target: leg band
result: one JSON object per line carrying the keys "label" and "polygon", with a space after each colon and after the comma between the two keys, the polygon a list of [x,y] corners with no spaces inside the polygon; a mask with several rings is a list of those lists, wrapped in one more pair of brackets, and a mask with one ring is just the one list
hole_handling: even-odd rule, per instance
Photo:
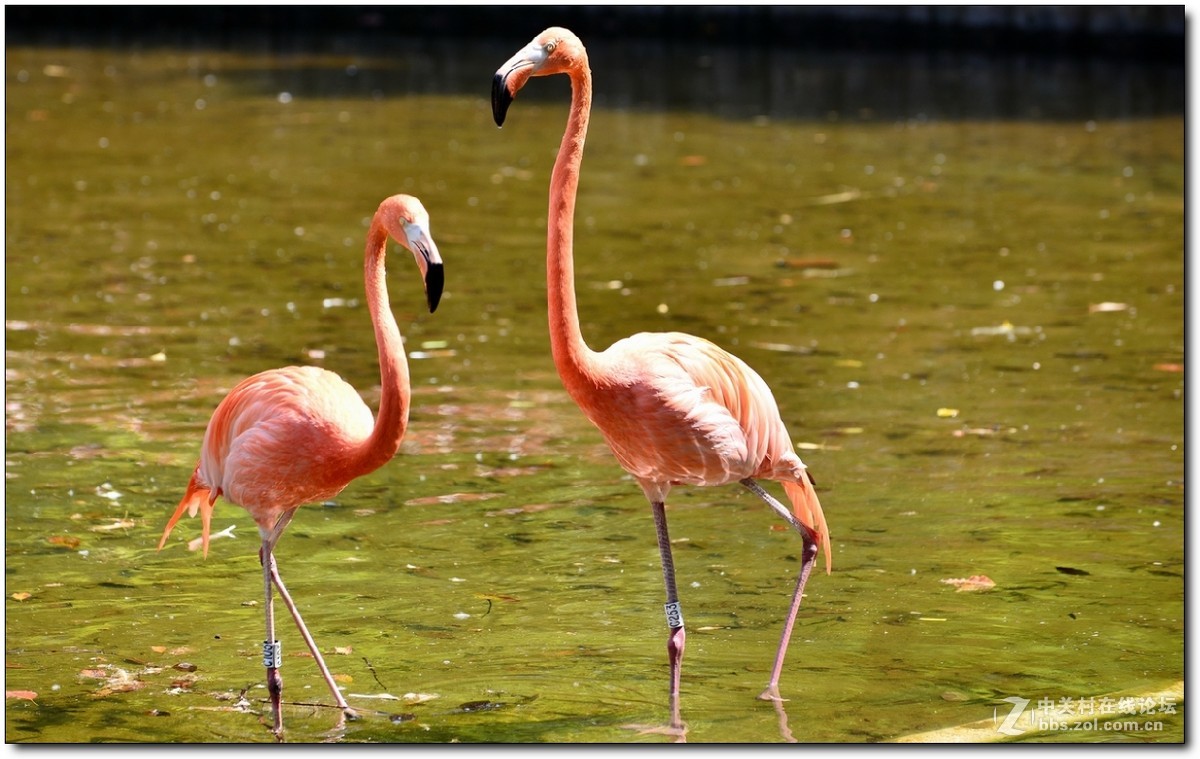
{"label": "leg band", "polygon": [[668,626],[672,629],[677,629],[683,627],[683,621],[679,601],[664,604],[664,609]]}
{"label": "leg band", "polygon": [[280,641],[276,640],[273,644],[269,641],[263,641],[263,663],[264,667],[272,668],[278,668],[281,666],[282,652]]}

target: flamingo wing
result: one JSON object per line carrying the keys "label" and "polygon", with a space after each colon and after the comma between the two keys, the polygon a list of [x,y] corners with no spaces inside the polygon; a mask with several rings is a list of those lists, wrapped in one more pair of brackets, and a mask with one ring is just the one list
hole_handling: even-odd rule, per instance
{"label": "flamingo wing", "polygon": [[612,369],[613,386],[609,388],[603,406],[584,409],[601,430],[623,466],[643,483],[715,485],[772,472],[793,451],[771,392],[763,380],[745,363],[707,340],[681,333],[640,333],[615,343],[603,356]]}

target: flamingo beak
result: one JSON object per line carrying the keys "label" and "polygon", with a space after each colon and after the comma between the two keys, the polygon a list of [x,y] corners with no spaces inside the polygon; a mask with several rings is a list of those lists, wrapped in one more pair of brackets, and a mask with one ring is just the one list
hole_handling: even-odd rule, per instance
{"label": "flamingo beak", "polygon": [[425,286],[427,301],[430,313],[435,312],[440,300],[442,294],[444,283],[444,276],[443,263],[431,263],[425,276]]}
{"label": "flamingo beak", "polygon": [[505,74],[497,72],[494,77],[492,85],[492,109],[494,120],[498,127],[503,126],[508,108],[514,100],[514,95],[508,88]]}
{"label": "flamingo beak", "polygon": [[525,84],[547,57],[545,50],[534,42],[515,55],[497,70],[494,76],[492,86],[492,109],[494,119],[498,127],[502,127],[509,107],[515,98],[516,94]]}
{"label": "flamingo beak", "polygon": [[443,292],[444,282],[443,263],[436,245],[425,226],[415,223],[405,224],[405,235],[408,246],[414,257],[421,272],[430,313],[435,312]]}

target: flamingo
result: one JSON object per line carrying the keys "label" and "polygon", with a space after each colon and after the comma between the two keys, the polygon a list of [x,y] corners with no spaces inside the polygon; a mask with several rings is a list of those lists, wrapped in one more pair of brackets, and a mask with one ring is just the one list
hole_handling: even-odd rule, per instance
{"label": "flamingo", "polygon": [[[803,542],[801,566],[768,684],[758,698],[780,703],[779,681],[788,644],[806,583],[821,545],[825,553],[827,574],[831,569],[829,534],[813,479],[795,451],[767,382],[744,362],[707,340],[679,332],[634,334],[597,353],[588,347],[581,334],[574,287],[573,254],[574,211],[592,97],[592,78],[584,45],[574,33],[558,26],[543,31],[497,70],[492,81],[492,110],[497,126],[501,126],[517,93],[532,77],[566,74],[571,81],[572,97],[567,124],[550,178],[547,243],[547,285],[550,340],[553,360],[564,387],[588,419],[599,429],[621,466],[634,477],[650,502],[656,527],[665,590],[672,729],[685,730],[679,711],[680,676],[686,636],[678,594],[665,508],[666,497],[673,485],[715,486],[737,482],[758,496],[799,532]],[[760,486],[757,479],[780,481],[793,509],[789,510]]]}
{"label": "flamingo", "polygon": [[390,308],[386,282],[385,259],[389,235],[413,254],[422,276],[429,311],[435,311],[441,296],[444,278],[441,256],[430,234],[429,215],[417,198],[398,194],[383,201],[374,215],[367,236],[364,264],[366,298],[378,348],[382,390],[377,419],[352,386],[332,371],[310,366],[293,366],[261,372],[241,381],[218,405],[207,426],[199,458],[180,503],[165,528],[158,546],[160,552],[184,511],[201,516],[203,552],[207,557],[212,510],[219,496],[247,510],[256,523],[261,537],[260,559],[264,576],[266,629],[263,653],[275,735],[282,736],[280,645],[275,637],[272,584],[278,590],[344,717],[356,716],[337,686],[297,608],[281,580],[273,550],[300,505],[334,498],[354,479],[380,468],[395,456],[407,426],[410,401],[409,371],[400,333]]}

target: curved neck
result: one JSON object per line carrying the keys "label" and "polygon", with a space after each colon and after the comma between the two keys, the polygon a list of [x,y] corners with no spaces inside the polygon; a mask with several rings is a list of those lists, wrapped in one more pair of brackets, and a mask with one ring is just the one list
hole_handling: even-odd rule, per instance
{"label": "curved neck", "polygon": [[550,182],[547,236],[547,286],[550,335],[553,359],[561,379],[571,394],[589,379],[589,367],[594,355],[582,337],[578,315],[573,270],[573,237],[574,215],[582,158],[589,119],[592,96],[591,75],[586,60],[571,70],[572,100],[567,125],[554,166]]}
{"label": "curved neck", "polygon": [[406,430],[410,400],[409,372],[401,335],[391,310],[386,284],[385,260],[388,234],[383,226],[381,216],[377,214],[368,233],[364,264],[364,277],[366,297],[377,343],[381,377],[381,400],[372,433],[357,452],[358,463],[364,473],[374,470],[386,463],[395,455]]}

